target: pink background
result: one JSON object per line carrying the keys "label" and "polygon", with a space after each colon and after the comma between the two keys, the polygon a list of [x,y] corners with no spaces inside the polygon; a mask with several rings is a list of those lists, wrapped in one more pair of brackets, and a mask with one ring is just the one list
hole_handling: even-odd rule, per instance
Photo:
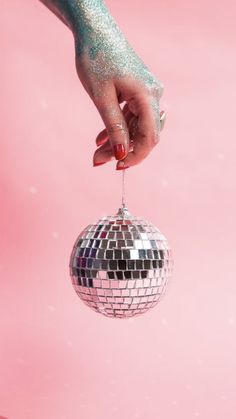
{"label": "pink background", "polygon": [[132,213],[150,220],[167,236],[174,251],[175,269],[173,280],[161,304],[144,315],[130,320],[112,320],[97,314],[84,305],[74,292],[69,276],[69,257],[75,238],[85,226],[103,215],[116,213],[121,200],[121,173],[115,170],[115,161],[93,169],[92,158],[95,148],[95,137],[103,125],[97,111],[78,80],[75,69],[73,40],[69,30],[38,1],[1,0],[1,27],[0,108],[1,121],[0,166],[1,207],[0,232],[1,241],[0,344],[0,414],[10,419],[156,419],[190,418],[218,419],[235,419],[236,353],[235,216],[236,211],[235,188],[235,126],[236,62],[235,51],[236,31],[235,27],[236,1],[177,1],[131,0],[107,1],[110,9],[137,52],[166,87],[160,106],[167,111],[167,121],[159,144],[142,164],[127,170],[127,205]]}

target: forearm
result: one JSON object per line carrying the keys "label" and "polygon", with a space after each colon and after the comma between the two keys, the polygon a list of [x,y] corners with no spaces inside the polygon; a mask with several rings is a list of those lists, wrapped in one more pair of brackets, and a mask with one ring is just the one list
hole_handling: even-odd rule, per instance
{"label": "forearm", "polygon": [[103,0],[39,0],[45,5],[64,23],[70,28],[76,38],[81,38],[81,44],[88,44],[89,38],[100,31],[104,33],[109,27],[109,31],[118,31],[120,36],[121,34],[115,22]]}
{"label": "forearm", "polygon": [[58,17],[74,32],[74,31],[78,30],[78,22],[84,21],[84,15],[88,15],[90,13],[95,11],[95,7],[98,8],[104,7],[104,3],[103,0],[39,0],[46,6]]}
{"label": "forearm", "polygon": [[[120,67],[125,68],[124,60],[126,59],[128,45],[125,37],[121,31],[110,13],[103,0],[41,0],[44,4],[58,16],[72,31],[74,36],[77,60],[84,52],[94,64],[93,69],[97,76],[104,78],[107,72],[111,72],[113,64],[117,63],[116,68],[120,62]],[[103,57],[103,62],[95,62],[99,55]]]}

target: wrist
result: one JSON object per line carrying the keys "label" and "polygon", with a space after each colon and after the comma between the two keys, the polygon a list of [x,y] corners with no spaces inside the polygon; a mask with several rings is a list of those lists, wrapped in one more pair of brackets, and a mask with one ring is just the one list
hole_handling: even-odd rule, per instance
{"label": "wrist", "polygon": [[96,30],[100,23],[104,21],[106,17],[109,13],[107,8],[103,0],[73,0],[70,4],[69,9],[70,7],[70,23],[71,29],[75,37],[87,37],[88,32],[92,32]]}
{"label": "wrist", "polygon": [[95,58],[98,52],[102,50],[106,43],[112,44],[113,40],[119,38],[121,43],[122,34],[111,14],[102,0],[80,0],[78,4],[76,1],[75,9],[73,14],[72,29],[71,27],[75,39],[76,55],[80,56],[86,49],[91,58]]}

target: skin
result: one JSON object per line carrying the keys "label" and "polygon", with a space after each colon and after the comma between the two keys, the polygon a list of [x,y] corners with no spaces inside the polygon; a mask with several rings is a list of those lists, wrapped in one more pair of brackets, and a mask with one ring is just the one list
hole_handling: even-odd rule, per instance
{"label": "skin", "polygon": [[121,169],[131,167],[143,161],[159,141],[161,128],[160,119],[159,101],[163,91],[163,84],[153,75],[131,47],[111,15],[103,0],[40,0],[69,27],[73,34],[75,45],[75,61],[78,76],[88,94],[94,103],[106,127],[96,137],[97,148],[93,156],[93,164],[106,163],[115,159],[115,145],[120,144],[124,145],[124,155],[117,161],[116,169]]}

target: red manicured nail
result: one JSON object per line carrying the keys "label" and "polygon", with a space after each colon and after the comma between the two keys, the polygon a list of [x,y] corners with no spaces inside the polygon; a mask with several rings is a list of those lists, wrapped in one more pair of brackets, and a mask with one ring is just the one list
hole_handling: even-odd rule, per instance
{"label": "red manicured nail", "polygon": [[94,161],[93,166],[98,166],[103,164],[106,162],[95,162]]}
{"label": "red manicured nail", "polygon": [[105,143],[107,140],[108,139],[104,139],[96,142],[96,146],[98,147]]}
{"label": "red manicured nail", "polygon": [[114,150],[115,158],[118,160],[120,160],[125,157],[125,149],[124,144],[115,144],[114,146]]}

